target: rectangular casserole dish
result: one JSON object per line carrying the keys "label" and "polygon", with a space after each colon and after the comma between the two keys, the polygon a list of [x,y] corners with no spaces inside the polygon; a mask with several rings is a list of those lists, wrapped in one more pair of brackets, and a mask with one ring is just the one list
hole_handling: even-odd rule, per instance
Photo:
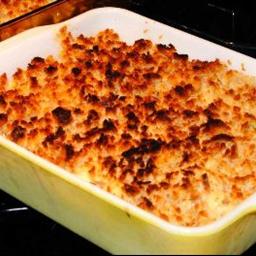
{"label": "rectangular casserole dish", "polygon": [[[210,225],[198,228],[185,228],[172,225],[116,197],[105,192],[91,184],[46,161],[0,136],[0,188],[78,234],[114,254],[127,254],[206,255],[237,255],[245,251],[256,242],[256,195],[251,197],[225,217]],[[173,43],[179,52],[188,53],[190,57],[205,60],[213,60],[217,58],[229,62],[232,68],[245,69],[246,73],[255,75],[256,65],[256,60],[172,28],[123,9],[113,8],[102,8],[93,10],[60,24],[32,29],[5,41],[0,44],[0,63],[0,73],[7,72],[9,76],[14,73],[17,67],[24,67],[35,56],[57,55],[59,50],[57,42],[57,34],[62,25],[67,25],[70,31],[75,34],[94,35],[98,32],[110,27],[120,34],[122,40],[131,43],[140,38],[150,39],[156,43]],[[20,49],[29,49],[29,51],[20,51]]]}
{"label": "rectangular casserole dish", "polygon": [[95,3],[95,0],[56,0],[51,3],[41,7],[41,8],[33,10],[33,11],[1,24],[0,25],[0,41],[4,40],[10,37],[26,30],[37,26],[57,23],[65,20],[83,12],[91,8],[93,3]]}

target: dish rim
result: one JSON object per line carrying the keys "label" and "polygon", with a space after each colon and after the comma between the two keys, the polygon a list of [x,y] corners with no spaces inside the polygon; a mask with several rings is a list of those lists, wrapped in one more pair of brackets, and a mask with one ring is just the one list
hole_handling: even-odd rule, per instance
{"label": "dish rim", "polygon": [[[172,224],[116,196],[99,188],[88,181],[86,181],[72,173],[31,152],[23,147],[1,136],[0,137],[0,147],[3,147],[8,150],[34,165],[39,167],[50,174],[60,178],[86,192],[91,194],[104,201],[118,208],[126,213],[163,230],[171,234],[190,237],[200,237],[213,235],[222,231],[241,219],[250,214],[256,212],[256,193],[244,201],[227,214],[214,222],[204,226],[196,227],[185,227]],[[148,22],[153,22],[158,25],[164,26],[170,28],[188,36],[194,37],[213,45],[234,53],[246,58],[256,61],[254,58],[248,56],[225,47],[211,42],[183,31],[164,24],[131,11],[125,9],[113,7],[103,7],[93,9],[61,23],[33,28],[19,34],[0,43],[0,56],[5,47],[10,48],[14,47],[18,40],[24,41],[45,31],[49,32],[50,28],[54,33],[62,27],[66,25],[69,26],[69,23],[76,23],[85,16],[94,15],[101,15],[105,12],[109,12],[115,14],[116,12],[142,19]]]}

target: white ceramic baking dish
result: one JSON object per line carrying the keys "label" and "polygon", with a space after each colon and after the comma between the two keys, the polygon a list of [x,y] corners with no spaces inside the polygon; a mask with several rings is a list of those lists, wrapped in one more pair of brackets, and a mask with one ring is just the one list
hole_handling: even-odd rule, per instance
{"label": "white ceramic baking dish", "polygon": [[[87,239],[113,254],[191,254],[195,255],[204,254],[231,254],[236,255],[242,253],[256,241],[256,195],[251,197],[225,217],[210,225],[198,228],[185,228],[172,225],[118,198],[103,191],[86,181],[75,176],[5,139],[0,136],[0,188]],[[129,43],[141,38],[150,39],[157,43],[173,43],[180,52],[189,54],[191,58],[198,58],[202,60],[212,60],[218,58],[224,61],[230,61],[233,68],[239,69],[244,68],[247,73],[256,75],[256,60],[159,23],[123,9],[111,8],[103,8],[90,11],[61,24],[33,29],[0,43],[0,73],[6,72],[10,75],[15,72],[17,67],[25,67],[34,56],[46,56],[50,54],[58,55],[59,49],[56,36],[61,26],[66,25],[76,35],[82,33],[86,35],[94,35],[98,32],[110,27],[120,34],[121,38]]]}

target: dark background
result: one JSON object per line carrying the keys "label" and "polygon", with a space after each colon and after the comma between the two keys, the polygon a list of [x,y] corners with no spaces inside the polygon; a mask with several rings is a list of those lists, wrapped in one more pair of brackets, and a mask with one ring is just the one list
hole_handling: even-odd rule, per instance
{"label": "dark background", "polygon": [[[199,0],[195,1],[185,1],[181,0],[177,1],[163,0],[126,0],[120,1],[110,0],[102,1],[98,0],[94,7],[109,6],[115,6],[124,7],[188,32],[234,49],[256,58],[256,19],[253,17],[256,10],[256,1],[235,1],[215,0],[203,1]],[[80,255],[92,252],[97,255],[107,255],[107,253],[52,221],[0,191],[0,255],[16,255],[20,254],[29,255],[37,255],[38,253],[46,255]],[[245,254],[246,255],[256,255],[256,245]]]}

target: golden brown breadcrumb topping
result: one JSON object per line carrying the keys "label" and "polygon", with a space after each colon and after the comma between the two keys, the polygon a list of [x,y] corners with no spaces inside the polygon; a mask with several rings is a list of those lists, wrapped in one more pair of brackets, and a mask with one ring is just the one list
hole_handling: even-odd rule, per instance
{"label": "golden brown breadcrumb topping", "polygon": [[59,59],[50,56],[46,58],[36,57],[28,65],[26,69],[18,69],[10,82],[4,73],[0,79],[0,134],[44,158],[95,184],[101,188],[174,224],[192,227],[209,224],[226,214],[256,191],[256,79],[230,69],[218,60],[210,62],[195,60],[189,60],[188,56],[177,53],[173,45],[155,45],[151,41],[140,39],[130,46],[120,40],[118,35],[110,30],[103,31],[94,37],[73,37],[64,27],[61,31],[61,55]]}
{"label": "golden brown breadcrumb topping", "polygon": [[11,20],[15,18],[23,15],[32,11],[48,4],[55,1],[56,0],[0,0],[0,24]]}

